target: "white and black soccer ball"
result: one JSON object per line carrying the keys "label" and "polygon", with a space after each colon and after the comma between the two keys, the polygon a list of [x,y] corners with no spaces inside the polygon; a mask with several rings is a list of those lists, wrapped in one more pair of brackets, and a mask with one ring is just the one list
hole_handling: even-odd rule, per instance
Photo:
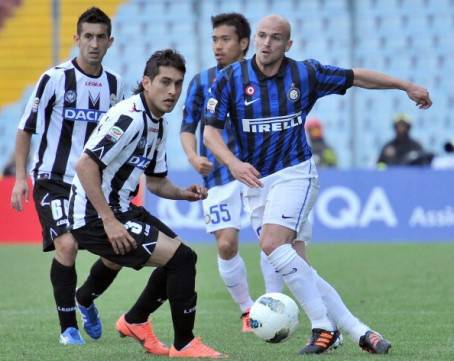
{"label": "white and black soccer ball", "polygon": [[255,335],[267,342],[274,343],[278,343],[288,339],[291,334],[295,331],[299,323],[299,308],[293,299],[286,295],[281,293],[267,293],[258,298],[250,309],[250,325]]}

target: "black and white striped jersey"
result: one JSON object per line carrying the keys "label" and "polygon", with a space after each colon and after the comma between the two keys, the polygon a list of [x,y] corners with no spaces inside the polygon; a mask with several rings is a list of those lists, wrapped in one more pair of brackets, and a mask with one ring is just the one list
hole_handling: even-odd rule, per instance
{"label": "black and white striped jersey", "polygon": [[32,174],[35,179],[57,179],[71,184],[74,174],[74,167],[82,152],[84,145],[97,124],[100,117],[113,105],[124,98],[122,82],[120,76],[104,68],[99,76],[91,76],[84,73],[73,59],[48,70],[40,78],[31,96],[19,125],[19,129],[39,135],[38,143],[35,153]]}
{"label": "black and white striped jersey", "polygon": [[[143,94],[139,94],[126,99],[110,109],[101,119],[97,127],[89,139],[84,150],[100,167],[102,191],[109,205],[115,213],[125,212],[129,209],[131,199],[138,193],[139,179],[142,173],[151,176],[165,177],[167,173],[167,167],[165,145],[167,129],[166,120],[153,117],[146,104]],[[69,213],[69,222],[73,229],[79,228],[98,218],[98,214],[88,199],[77,174],[74,178],[70,196]]]}

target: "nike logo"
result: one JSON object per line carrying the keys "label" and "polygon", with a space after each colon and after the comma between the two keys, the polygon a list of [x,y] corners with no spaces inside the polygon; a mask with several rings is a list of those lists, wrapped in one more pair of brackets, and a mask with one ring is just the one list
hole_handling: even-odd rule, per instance
{"label": "nike logo", "polygon": [[283,213],[281,217],[283,218],[281,219],[289,219],[294,217],[291,216],[285,216]]}
{"label": "nike logo", "polygon": [[293,267],[291,271],[285,274],[282,274],[282,276],[288,276],[296,272],[297,272],[297,268]]}
{"label": "nike logo", "polygon": [[261,99],[257,98],[255,99],[254,99],[250,101],[246,100],[244,101],[244,105],[247,106]]}

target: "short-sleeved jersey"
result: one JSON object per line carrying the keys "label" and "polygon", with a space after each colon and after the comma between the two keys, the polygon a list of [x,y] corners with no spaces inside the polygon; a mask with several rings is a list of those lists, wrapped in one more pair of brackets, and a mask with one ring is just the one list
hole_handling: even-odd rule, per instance
{"label": "short-sleeved jersey", "polygon": [[296,61],[285,57],[276,75],[268,78],[258,69],[255,57],[232,64],[219,73],[211,89],[212,97],[208,100],[206,108],[206,124],[223,129],[229,113],[234,133],[238,135],[240,154],[239,158],[243,161],[251,163],[264,177],[281,169],[301,163],[311,157],[311,150],[306,138],[304,124],[306,117],[318,98],[331,94],[344,94],[353,82],[353,70],[323,65],[315,60]]}
{"label": "short-sleeved jersey", "polygon": [[103,114],[119,100],[123,100],[123,87],[120,76],[104,68],[99,76],[92,76],[84,73],[75,60],[73,59],[48,70],[40,78],[30,98],[19,124],[18,128],[31,133],[37,133],[39,137],[38,145],[35,152],[32,173],[34,178],[57,179],[71,184],[74,174],[75,163],[80,156],[84,145]]}
{"label": "short-sleeved jersey", "polygon": [[[203,143],[203,133],[205,124],[204,117],[204,108],[207,101],[210,96],[210,88],[216,78],[216,76],[222,69],[218,67],[212,67],[194,76],[189,85],[187,92],[183,114],[183,118],[181,128],[181,132],[187,132],[195,134],[199,124],[199,154],[205,157],[213,163],[213,169],[208,176],[203,177],[205,187],[210,188],[228,183],[234,179],[227,167],[221,164],[214,155]],[[224,130],[222,133],[222,137],[229,148],[234,154],[238,154],[238,147],[235,135],[231,131],[228,120]]]}
{"label": "short-sleeved jersey", "polygon": [[[130,210],[130,201],[137,195],[140,175],[144,173],[149,176],[166,177],[167,171],[165,144],[167,129],[167,122],[163,119],[155,119],[152,115],[146,104],[143,94],[133,96],[119,103],[108,111],[102,118],[86,144],[84,151],[99,165],[101,172],[101,185],[104,196],[114,213],[122,213]],[[86,194],[77,174],[74,178],[70,196],[69,215],[69,223],[73,229],[79,228],[98,218],[98,214],[86,195]]]}

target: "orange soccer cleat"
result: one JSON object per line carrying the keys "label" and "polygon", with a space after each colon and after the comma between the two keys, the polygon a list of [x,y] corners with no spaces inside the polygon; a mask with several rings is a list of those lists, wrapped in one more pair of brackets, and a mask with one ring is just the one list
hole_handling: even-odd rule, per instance
{"label": "orange soccer cleat", "polygon": [[116,323],[116,328],[119,333],[121,337],[131,337],[141,343],[147,352],[156,355],[160,355],[169,356],[169,348],[158,339],[154,333],[152,326],[151,321],[139,324],[134,324],[128,323],[125,319],[123,314]]}
{"label": "orange soccer cleat", "polygon": [[171,349],[170,347],[169,357],[184,358],[216,358],[214,359],[222,358],[226,358],[227,356],[211,348],[203,343],[199,337],[195,337],[190,343],[188,343],[185,347],[178,351],[172,344]]}
{"label": "orange soccer cleat", "polygon": [[253,331],[250,325],[250,309],[248,309],[241,315],[242,325],[242,332],[246,333],[253,332]]}

